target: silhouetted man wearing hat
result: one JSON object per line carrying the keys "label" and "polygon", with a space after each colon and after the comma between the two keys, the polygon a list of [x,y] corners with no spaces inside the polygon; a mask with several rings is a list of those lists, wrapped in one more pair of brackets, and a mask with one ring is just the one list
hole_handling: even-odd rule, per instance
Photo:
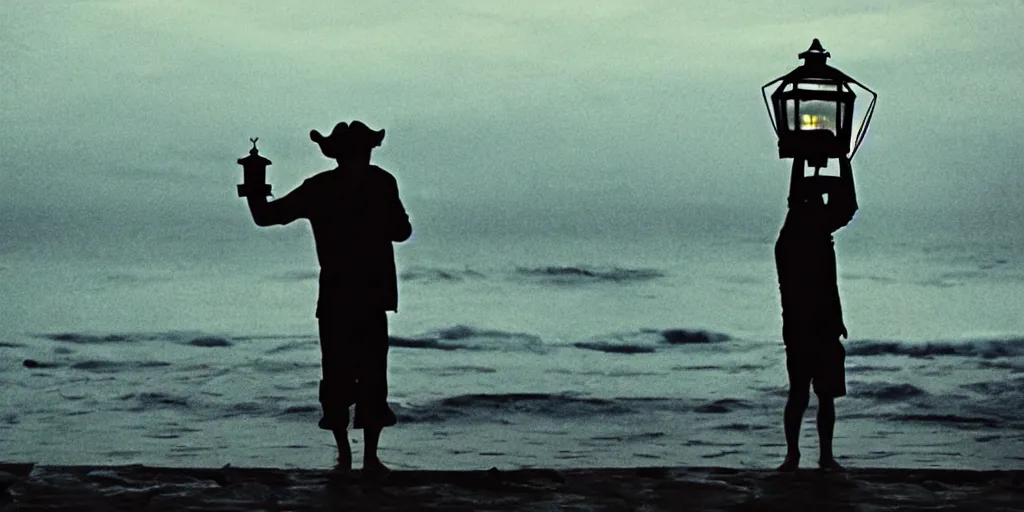
{"label": "silhouetted man wearing hat", "polygon": [[383,141],[385,130],[373,131],[360,121],[350,123],[338,123],[327,138],[314,130],[309,134],[325,156],[337,160],[337,168],[316,175],[282,198],[269,202],[263,197],[249,196],[247,201],[258,226],[283,225],[303,217],[311,222],[321,271],[319,281],[320,289],[316,312],[319,325],[322,367],[319,395],[323,414],[318,427],[333,431],[338,445],[338,468],[345,470],[352,468],[351,451],[347,435],[350,405],[355,405],[354,429],[363,429],[365,442],[364,471],[375,473],[388,472],[376,455],[381,429],[396,424],[396,417],[387,402],[387,370],[388,332],[386,311],[397,311],[397,277],[392,243],[408,240],[413,229],[399,196],[396,180],[389,172],[370,164],[371,151]]}
{"label": "silhouetted man wearing hat", "polygon": [[783,331],[790,388],[784,415],[785,434],[788,448],[786,459],[778,469],[782,471],[795,471],[799,465],[799,432],[812,385],[818,400],[817,426],[819,437],[819,468],[834,470],[842,469],[834,459],[832,445],[835,418],[834,399],[846,395],[844,362],[845,352],[839,338],[847,336],[841,308],[832,233],[849,223],[857,209],[857,204],[851,167],[848,159],[840,158],[840,176],[820,176],[804,177],[804,161],[794,160],[790,187],[789,210],[775,246],[775,255],[782,302]]}

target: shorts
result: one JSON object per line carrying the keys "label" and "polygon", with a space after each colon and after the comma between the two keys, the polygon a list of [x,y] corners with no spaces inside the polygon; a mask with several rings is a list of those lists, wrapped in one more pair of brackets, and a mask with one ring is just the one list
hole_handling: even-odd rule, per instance
{"label": "shorts", "polygon": [[807,390],[809,386],[813,386],[814,393],[820,398],[834,398],[846,395],[845,372],[845,350],[840,340],[836,338],[830,342],[799,344],[790,342],[786,346],[786,357],[787,371],[791,389],[798,389]]}
{"label": "shorts", "polygon": [[342,430],[347,428],[349,420],[349,407],[355,405],[354,429],[394,426],[397,421],[387,402],[387,356],[389,347],[386,311],[374,311],[344,310],[319,317],[320,344],[322,355],[322,378],[320,382],[319,397],[323,412],[319,427],[326,430]]}

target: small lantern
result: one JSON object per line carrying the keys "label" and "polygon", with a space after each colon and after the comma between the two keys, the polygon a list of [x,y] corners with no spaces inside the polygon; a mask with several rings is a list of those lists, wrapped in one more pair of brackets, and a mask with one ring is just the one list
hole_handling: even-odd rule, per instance
{"label": "small lantern", "polygon": [[271,161],[259,155],[256,146],[258,138],[249,138],[253,145],[249,152],[248,156],[238,159],[237,163],[243,166],[243,184],[237,185],[239,197],[260,196],[265,197],[271,195],[271,185],[266,184],[266,167],[271,165]]}
{"label": "small lantern", "polygon": [[[798,55],[805,63],[789,73],[770,82],[762,87],[762,94],[771,121],[778,138],[779,158],[805,159],[813,168],[825,167],[829,158],[852,157],[863,140],[877,100],[877,94],[842,72],[826,64],[830,55],[822,46],[818,39],[814,39],[809,49]],[[872,99],[861,120],[855,137],[851,137],[854,121],[854,103],[856,96],[850,84],[856,85],[872,95]],[[770,104],[765,90],[777,82],[782,82],[772,94]]]}

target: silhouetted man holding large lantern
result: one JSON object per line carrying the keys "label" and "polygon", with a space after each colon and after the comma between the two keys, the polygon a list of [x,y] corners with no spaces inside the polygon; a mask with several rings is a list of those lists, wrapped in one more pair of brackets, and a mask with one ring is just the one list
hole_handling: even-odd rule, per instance
{"label": "silhouetted man holding large lantern", "polygon": [[[834,457],[832,446],[835,417],[834,399],[845,395],[845,350],[839,338],[848,336],[841,307],[832,234],[850,222],[858,208],[850,160],[863,139],[878,95],[826,63],[829,56],[816,38],[809,49],[799,55],[805,63],[791,72],[765,85],[761,90],[781,81],[771,98],[771,105],[765,100],[778,140],[779,158],[793,158],[787,215],[775,246],[775,256],[781,296],[786,365],[790,386],[783,419],[788,453],[779,471],[796,471],[800,462],[799,432],[812,388],[818,398],[819,467],[828,470],[842,470]],[[851,151],[851,142],[855,95],[851,83],[867,91],[874,96],[862,119]],[[823,176],[820,172],[830,158],[839,162],[839,176]],[[805,176],[808,166],[814,169],[813,175]]]}
{"label": "silhouetted man holding large lantern", "polygon": [[309,134],[325,156],[337,160],[338,168],[315,175],[284,197],[270,202],[266,200],[271,187],[263,183],[265,167],[271,163],[256,152],[255,145],[249,156],[238,161],[245,167],[245,183],[239,186],[239,196],[246,196],[254,220],[258,226],[284,225],[303,217],[311,222],[321,269],[319,281],[320,289],[316,312],[319,324],[323,378],[320,382],[319,397],[323,412],[319,427],[333,432],[338,445],[338,464],[341,469],[351,468],[351,452],[347,435],[350,405],[355,405],[354,428],[364,430],[365,447],[364,472],[379,473],[388,471],[376,455],[381,429],[396,424],[396,417],[387,402],[387,365],[388,343],[387,311],[397,311],[397,277],[392,244],[410,238],[412,228],[400,198],[395,178],[385,170],[370,164],[371,151],[382,143],[385,132],[372,130],[359,120],[350,124],[338,123],[327,137],[314,130]]}
{"label": "silhouetted man holding large lantern", "polygon": [[832,234],[851,221],[857,206],[850,161],[844,157],[840,161],[840,177],[826,176],[803,177],[803,161],[795,161],[787,215],[775,246],[775,257],[781,296],[786,363],[790,386],[789,395],[784,413],[784,422],[787,444],[787,457],[779,470],[796,470],[799,464],[799,432],[812,384],[818,400],[817,424],[820,450],[819,466],[826,469],[841,469],[833,456],[832,441],[835,418],[834,399],[846,395],[844,362],[845,352],[839,336],[847,337],[838,290],[836,263]]}

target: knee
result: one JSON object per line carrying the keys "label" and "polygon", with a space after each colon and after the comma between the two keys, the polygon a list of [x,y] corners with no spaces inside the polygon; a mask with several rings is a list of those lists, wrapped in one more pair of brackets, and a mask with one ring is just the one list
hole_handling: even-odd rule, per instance
{"label": "knee", "polygon": [[790,390],[788,398],[787,406],[798,408],[801,410],[806,410],[809,404],[810,397],[808,391]]}
{"label": "knee", "polygon": [[830,414],[834,414],[835,408],[834,403],[834,399],[830,397],[822,397],[818,396],[818,406],[820,413]]}

